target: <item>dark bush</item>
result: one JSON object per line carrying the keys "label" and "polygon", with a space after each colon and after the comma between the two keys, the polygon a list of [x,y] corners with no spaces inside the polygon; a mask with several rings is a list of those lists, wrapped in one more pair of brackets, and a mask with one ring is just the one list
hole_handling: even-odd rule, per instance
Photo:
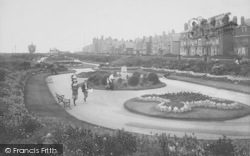
{"label": "dark bush", "polygon": [[123,79],[122,78],[118,78],[117,81],[117,83],[121,84],[123,81]]}
{"label": "dark bush", "polygon": [[57,71],[64,71],[68,70],[65,66],[61,65],[59,67],[58,65]]}
{"label": "dark bush", "polygon": [[0,81],[5,81],[5,78],[6,74],[5,70],[1,69],[0,70]]}
{"label": "dark bush", "polygon": [[31,133],[40,127],[41,127],[41,125],[36,118],[33,117],[29,115],[27,115],[23,117],[23,126],[24,128],[26,133]]}
{"label": "dark bush", "polygon": [[239,74],[245,76],[250,76],[250,64],[246,63],[242,65],[241,64],[241,69]]}
{"label": "dark bush", "polygon": [[225,137],[227,136],[223,136],[223,138],[221,138],[218,140],[217,141],[217,142],[210,145],[209,149],[212,153],[214,155],[229,156],[233,156],[234,154],[235,147],[234,146],[232,143],[232,140],[228,138]]}
{"label": "dark bush", "polygon": [[103,77],[102,80],[101,84],[105,86],[106,84],[107,86],[107,78],[110,76],[107,75]]}
{"label": "dark bush", "polygon": [[217,66],[213,66],[210,71],[211,74],[218,75],[223,75],[225,68],[225,66],[223,65],[219,65]]}
{"label": "dark bush", "polygon": [[139,78],[134,76],[131,76],[128,81],[128,84],[131,86],[137,86],[139,82]]}
{"label": "dark bush", "polygon": [[158,75],[155,73],[150,73],[147,78],[149,82],[150,81],[154,83],[152,84],[158,84],[160,81]]}
{"label": "dark bush", "polygon": [[139,79],[140,79],[140,75],[142,75],[138,72],[134,72],[132,76],[134,76],[138,78]]}
{"label": "dark bush", "polygon": [[96,85],[100,85],[103,78],[102,76],[98,75],[94,75],[90,77],[89,76],[88,80],[91,84],[92,83]]}
{"label": "dark bush", "polygon": [[123,86],[126,87],[129,85],[126,83],[124,83]]}
{"label": "dark bush", "polygon": [[27,61],[22,62],[20,63],[20,67],[21,69],[25,69],[25,70],[30,68],[31,67],[31,63]]}
{"label": "dark bush", "polygon": [[109,136],[105,137],[107,138],[104,144],[104,154],[107,155],[121,156],[122,155],[130,155],[135,152],[136,152],[136,137],[130,133],[126,132],[122,130],[120,130],[116,133],[117,134],[113,136]]}
{"label": "dark bush", "polygon": [[240,66],[234,63],[227,63],[226,65],[225,63],[224,72],[223,70],[223,75],[238,75],[239,74],[241,70]]}
{"label": "dark bush", "polygon": [[41,66],[40,62],[39,64],[38,62],[36,65],[35,63],[35,68],[40,68]]}

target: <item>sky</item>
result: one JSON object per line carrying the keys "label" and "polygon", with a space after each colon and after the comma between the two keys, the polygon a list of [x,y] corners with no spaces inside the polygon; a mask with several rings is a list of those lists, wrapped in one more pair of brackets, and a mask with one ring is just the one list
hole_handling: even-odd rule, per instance
{"label": "sky", "polygon": [[238,16],[238,25],[240,22],[240,17],[250,18],[250,0],[161,0],[0,0],[0,53],[12,53],[10,52],[24,53],[28,52],[28,45],[32,43],[37,46],[36,53],[47,52],[52,48],[56,48],[60,50],[73,52],[80,51],[83,47],[92,43],[92,39],[96,37],[100,38],[101,36],[114,38],[119,40],[123,39],[126,40],[138,38],[138,37],[160,35],[164,31],[167,33],[173,29],[178,33],[184,30],[184,23],[193,18],[200,17],[207,18],[224,13],[231,12],[231,17]]}

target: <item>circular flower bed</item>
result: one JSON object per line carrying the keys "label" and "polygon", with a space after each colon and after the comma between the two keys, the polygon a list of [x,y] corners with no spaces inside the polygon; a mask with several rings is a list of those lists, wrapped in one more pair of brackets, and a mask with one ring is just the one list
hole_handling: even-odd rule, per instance
{"label": "circular flower bed", "polygon": [[[218,109],[231,110],[235,109],[239,109],[243,108],[236,102],[225,100],[212,98],[198,93],[177,93],[176,96],[178,96],[181,94],[183,97],[184,95],[184,101],[179,101],[179,104],[176,104],[176,100],[171,101],[170,99],[166,99],[159,97],[163,95],[148,95],[136,98],[137,100],[144,101],[159,102],[159,103],[156,107],[158,110],[168,112],[181,113],[185,112],[190,111],[195,107],[206,107]],[[192,94],[196,94],[196,96],[201,96],[202,99],[207,98],[206,100],[192,101],[191,102],[188,96],[192,96]],[[185,97],[187,98],[185,102]]]}
{"label": "circular flower bed", "polygon": [[149,95],[145,95],[131,99],[125,102],[124,107],[130,111],[136,113],[155,117],[168,118],[182,119],[205,120],[224,120],[237,118],[245,116],[250,114],[250,106],[240,103],[233,101],[216,98],[211,97],[199,93],[187,92],[180,92],[176,93],[169,93],[160,95],[154,94]]}

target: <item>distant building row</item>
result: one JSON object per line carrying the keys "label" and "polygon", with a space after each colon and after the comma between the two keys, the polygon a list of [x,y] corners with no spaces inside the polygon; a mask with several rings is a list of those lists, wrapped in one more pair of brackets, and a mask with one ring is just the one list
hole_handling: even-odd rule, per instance
{"label": "distant building row", "polygon": [[111,37],[107,38],[104,39],[103,35],[99,40],[98,38],[94,38],[92,44],[84,47],[82,51],[84,52],[99,53],[120,54],[138,54],[153,55],[161,53],[164,54],[168,54],[166,53],[172,54],[179,55],[180,41],[179,42],[180,36],[180,34],[175,33],[173,29],[172,32],[167,34],[164,32],[160,35],[151,36],[149,37],[137,38],[134,40],[123,41],[125,40],[118,41],[117,39],[112,39]]}
{"label": "distant building row", "polygon": [[[201,55],[199,56],[208,55],[212,56],[215,55],[238,55],[250,58],[250,19],[245,20],[244,17],[241,17],[241,21],[239,25],[237,23],[237,17],[235,17],[228,24],[221,29],[218,30],[217,35],[213,36],[212,38],[206,39],[205,38],[191,39],[188,36],[189,29],[187,23],[184,24],[184,31],[180,33],[175,33],[173,30],[167,34],[163,31],[162,35],[157,35],[148,37],[138,38],[134,40],[125,41],[123,40],[119,41],[110,37],[108,38],[101,37],[100,39],[96,38],[93,39],[93,43],[83,48],[82,52],[97,53],[122,54],[133,54],[162,55],[169,54],[187,56]],[[221,19],[217,18],[218,23]]]}

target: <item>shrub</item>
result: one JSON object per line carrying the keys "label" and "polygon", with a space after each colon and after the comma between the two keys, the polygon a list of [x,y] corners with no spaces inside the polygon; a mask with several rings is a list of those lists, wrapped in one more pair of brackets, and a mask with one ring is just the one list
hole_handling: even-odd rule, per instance
{"label": "shrub", "polygon": [[19,64],[21,65],[19,66],[21,69],[25,69],[25,70],[29,68],[30,68],[31,64],[30,62],[26,61],[23,62]]}
{"label": "shrub", "polygon": [[142,82],[139,83],[140,86],[144,86],[144,83]]}
{"label": "shrub", "polygon": [[59,66],[58,66],[57,70],[60,71],[64,71],[68,70],[65,66],[61,65]]}
{"label": "shrub", "polygon": [[232,140],[228,138],[225,137],[227,136],[222,136],[224,137],[219,139],[219,141],[218,139],[216,143],[210,145],[210,147],[209,147],[211,152],[213,153],[211,154],[218,155],[233,156],[234,154],[235,147],[232,143]]}
{"label": "shrub", "polygon": [[160,81],[158,75],[155,73],[150,73],[147,78],[149,82],[150,81],[154,83],[152,84],[158,84]]}
{"label": "shrub", "polygon": [[137,86],[139,82],[139,78],[135,76],[131,76],[128,81],[128,84],[131,86]]}
{"label": "shrub", "polygon": [[5,81],[6,71],[2,69],[0,69],[0,81]]}
{"label": "shrub", "polygon": [[241,69],[239,74],[245,76],[250,76],[250,64],[244,63],[246,64],[241,65]]}
{"label": "shrub", "polygon": [[107,78],[110,76],[107,75],[103,77],[102,80],[101,84],[105,86],[106,84],[107,86]]}
{"label": "shrub", "polygon": [[132,76],[134,76],[138,78],[139,79],[140,79],[140,75],[142,75],[138,72],[134,72]]}
{"label": "shrub", "polygon": [[121,84],[123,81],[123,79],[122,78],[118,78],[117,81],[117,83]]}
{"label": "shrub", "polygon": [[130,155],[135,152],[136,152],[136,137],[130,133],[126,132],[122,130],[120,130],[113,136],[108,136],[107,135],[106,140],[104,143],[104,154],[107,155],[113,155],[117,156],[124,155]]}
{"label": "shrub", "polygon": [[126,83],[124,83],[123,86],[126,87],[129,85]]}
{"label": "shrub", "polygon": [[94,84],[95,85],[100,85],[101,81],[103,77],[102,77],[99,75],[94,75],[90,77],[89,76],[88,81]]}

